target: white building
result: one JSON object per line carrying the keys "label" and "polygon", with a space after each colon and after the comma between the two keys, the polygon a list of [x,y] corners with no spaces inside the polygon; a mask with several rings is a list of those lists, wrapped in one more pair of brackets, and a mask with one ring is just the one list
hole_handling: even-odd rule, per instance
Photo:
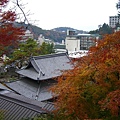
{"label": "white building", "polygon": [[73,52],[73,51],[88,50],[91,46],[96,44],[95,41],[96,40],[100,39],[99,38],[99,35],[95,34],[78,34],[76,35],[70,31],[69,35],[68,33],[66,39],[65,38],[66,43],[66,49],[69,51]]}
{"label": "white building", "polygon": [[109,16],[109,26],[113,28],[117,27],[116,26],[116,24],[120,23],[119,16]]}
{"label": "white building", "polygon": [[34,37],[30,30],[26,30],[25,33],[24,37],[23,35],[23,40],[20,41],[23,42],[24,42],[29,39],[29,38],[34,39]]}
{"label": "white building", "polygon": [[42,44],[45,40],[44,36],[41,34],[40,34],[38,38],[37,42],[39,45],[43,45]]}
{"label": "white building", "polygon": [[67,31],[67,36],[65,40],[66,45],[66,49],[68,52],[69,56],[73,56],[76,57],[76,55],[80,57],[80,56],[84,56],[81,54],[84,54],[85,55],[87,51],[88,51],[91,46],[96,45],[96,40],[100,39],[99,38],[99,35],[97,34],[98,35],[94,34],[77,34],[76,36],[75,31]]}
{"label": "white building", "polygon": [[42,45],[43,42],[50,44],[53,44],[51,43],[55,44],[53,43],[55,42],[49,39],[45,39],[45,38],[41,33],[38,38],[37,43],[40,45]]}

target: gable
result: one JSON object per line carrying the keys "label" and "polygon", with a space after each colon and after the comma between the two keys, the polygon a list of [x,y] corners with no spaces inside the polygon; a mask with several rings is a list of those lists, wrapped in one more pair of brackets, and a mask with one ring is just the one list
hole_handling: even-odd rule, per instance
{"label": "gable", "polygon": [[53,54],[42,56],[35,56],[30,58],[30,63],[32,66],[33,67],[28,67],[24,69],[17,71],[17,73],[25,76],[30,78],[34,80],[44,80],[60,76],[61,75],[63,71],[72,69],[73,67],[73,65],[72,65],[70,60],[66,54],[67,53],[61,53],[57,54]]}

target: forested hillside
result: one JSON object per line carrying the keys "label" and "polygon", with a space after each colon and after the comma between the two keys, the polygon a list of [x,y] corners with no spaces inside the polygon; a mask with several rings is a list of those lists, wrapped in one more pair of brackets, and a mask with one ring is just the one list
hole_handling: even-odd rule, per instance
{"label": "forested hillside", "polygon": [[41,33],[46,39],[50,39],[56,42],[60,42],[65,39],[66,35],[66,32],[61,32],[50,30],[44,30],[41,28],[30,24],[30,25],[23,23],[15,23],[16,26],[23,26],[27,31],[27,29],[31,31],[33,34],[35,39],[38,39],[38,37]]}
{"label": "forested hillside", "polygon": [[[30,25],[23,23],[15,23],[16,26],[22,26],[26,29],[30,30],[33,34],[35,39],[38,39],[38,37],[41,33],[46,39],[50,39],[56,42],[57,42],[61,43],[63,39],[64,40],[65,40],[67,33],[68,28],[70,30],[75,30],[77,34],[78,33],[81,33],[79,34],[85,33],[89,33],[87,32],[82,30],[78,30],[70,27],[60,27],[54,28],[50,30],[45,30],[37,26],[31,25],[30,23]],[[105,22],[99,29],[88,32],[91,34],[101,34],[99,35],[109,34],[113,33],[113,29],[109,27]]]}
{"label": "forested hillside", "polygon": [[67,33],[66,34],[68,28],[70,30],[74,30],[78,33],[82,33],[85,31],[74,29],[75,28],[65,27],[60,27],[49,30],[45,30],[41,28],[30,24],[30,25],[23,23],[15,23],[16,26],[22,26],[26,29],[30,30],[34,35],[34,38],[37,39],[38,39],[38,37],[41,33],[46,39],[50,39],[56,42],[57,42],[61,43],[63,39],[64,40],[65,40]]}

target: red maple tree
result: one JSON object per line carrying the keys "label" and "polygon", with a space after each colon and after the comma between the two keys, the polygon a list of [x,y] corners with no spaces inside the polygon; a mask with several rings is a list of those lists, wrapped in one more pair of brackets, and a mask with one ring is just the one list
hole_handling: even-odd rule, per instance
{"label": "red maple tree", "polygon": [[6,47],[10,46],[14,46],[15,47],[17,45],[18,41],[22,39],[22,35],[24,35],[24,30],[20,27],[16,27],[14,24],[17,17],[16,13],[10,10],[6,11],[4,9],[7,5],[9,1],[10,0],[0,0],[0,52],[1,50],[0,55],[4,53],[6,49]]}

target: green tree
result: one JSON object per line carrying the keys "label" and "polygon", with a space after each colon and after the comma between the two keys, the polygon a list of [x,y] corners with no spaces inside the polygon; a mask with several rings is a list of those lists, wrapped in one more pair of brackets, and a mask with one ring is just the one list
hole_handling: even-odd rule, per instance
{"label": "green tree", "polygon": [[53,44],[43,42],[41,46],[40,45],[40,50],[41,54],[40,52],[41,55],[50,54],[55,52],[54,49],[54,44],[52,43]]}
{"label": "green tree", "polygon": [[99,35],[111,34],[115,31],[110,27],[109,26],[108,24],[104,23],[99,29],[95,30],[89,32],[89,34],[101,34]]}
{"label": "green tree", "polygon": [[113,33],[113,29],[111,27],[110,28],[108,24],[104,23],[102,26],[102,27],[99,28],[99,33],[100,35],[109,34]]}
{"label": "green tree", "polygon": [[28,63],[28,61],[30,57],[31,56],[35,56],[49,54],[54,53],[54,47],[53,43],[51,44],[45,43],[44,41],[43,43],[40,47],[35,40],[30,38],[25,42],[21,42],[19,45],[18,49],[13,50],[15,51],[10,55],[10,60],[6,61],[5,65],[6,64],[9,64],[15,62],[16,62],[16,66],[20,66],[18,67],[20,68]]}
{"label": "green tree", "polygon": [[26,42],[21,42],[19,45],[18,49],[15,49],[13,53],[11,54],[10,59],[10,60],[5,63],[8,64],[16,61],[18,61],[16,64],[22,67],[23,65],[21,64],[25,64],[28,60],[30,56],[36,56],[40,54],[40,48],[39,50],[37,42],[33,39],[29,38]]}

